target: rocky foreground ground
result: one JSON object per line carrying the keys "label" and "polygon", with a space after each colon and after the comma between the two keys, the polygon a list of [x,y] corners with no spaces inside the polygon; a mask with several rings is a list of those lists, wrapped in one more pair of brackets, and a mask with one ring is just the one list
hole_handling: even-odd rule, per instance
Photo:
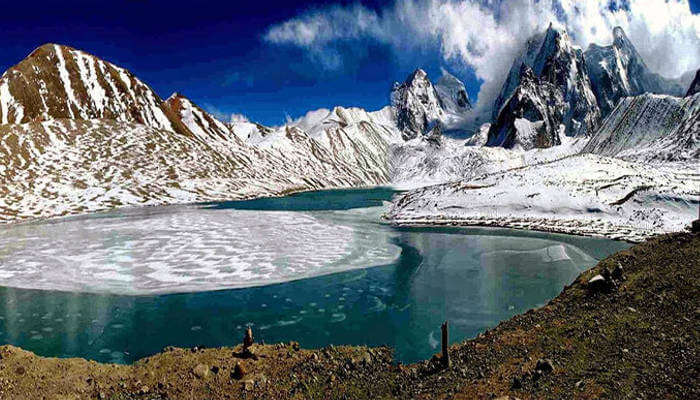
{"label": "rocky foreground ground", "polygon": [[253,358],[240,348],[194,349],[167,348],[161,353],[129,365],[109,365],[78,359],[42,358],[13,346],[0,346],[0,399],[221,399],[254,398],[289,399],[384,399],[561,398],[651,398],[700,398],[700,356],[700,234],[678,233],[658,237],[609,257],[581,275],[556,298],[543,307],[515,317],[472,340],[452,346],[450,350],[451,367],[443,368],[439,357],[413,365],[395,365],[389,348],[332,347],[316,350],[301,349],[297,343],[252,346]]}

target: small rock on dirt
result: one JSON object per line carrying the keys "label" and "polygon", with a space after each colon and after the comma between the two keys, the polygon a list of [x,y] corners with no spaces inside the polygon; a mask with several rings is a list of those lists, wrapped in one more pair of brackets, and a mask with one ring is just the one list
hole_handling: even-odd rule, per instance
{"label": "small rock on dirt", "polygon": [[536,364],[536,371],[539,371],[544,374],[548,374],[552,372],[553,372],[554,368],[553,363],[550,359],[539,359]]}
{"label": "small rock on dirt", "polygon": [[202,379],[206,378],[209,374],[210,370],[208,366],[204,364],[199,364],[193,368],[193,371],[194,375],[201,379]]}

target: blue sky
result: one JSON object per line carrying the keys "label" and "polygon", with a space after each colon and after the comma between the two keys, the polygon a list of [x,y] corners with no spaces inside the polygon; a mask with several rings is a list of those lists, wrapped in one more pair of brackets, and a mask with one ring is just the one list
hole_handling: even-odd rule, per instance
{"label": "blue sky", "polygon": [[[455,30],[423,32],[419,12],[413,27],[402,22],[416,8],[405,9],[403,2],[371,1],[269,1],[264,2],[214,1],[186,2],[147,0],[110,1],[110,7],[102,7],[95,1],[12,2],[3,6],[5,16],[0,37],[0,70],[5,70],[22,59],[39,45],[49,42],[70,45],[127,68],[151,86],[164,98],[177,90],[209,110],[223,114],[243,113],[253,120],[268,124],[282,124],[286,115],[297,117],[312,109],[342,105],[377,109],[388,103],[388,96],[392,81],[403,80],[415,67],[422,67],[436,80],[443,66],[465,81],[470,97],[475,100],[482,82],[496,79],[489,74],[493,67],[472,50],[481,45],[473,40],[463,45],[445,40],[454,32],[462,32],[465,28],[456,22]],[[506,20],[510,4],[501,0],[488,2],[497,21]],[[459,16],[473,10],[455,7],[455,13],[438,15],[449,26],[453,14]],[[319,20],[324,25],[312,36],[300,41],[298,32],[308,32],[309,27],[319,27]],[[509,52],[490,49],[501,58],[499,64],[508,64]],[[374,26],[353,30],[353,24],[361,25],[367,21]],[[698,0],[689,4],[695,14],[699,12]],[[416,4],[441,5],[435,0],[427,0]],[[494,41],[484,27],[484,42]],[[638,37],[644,38],[644,29],[640,28]],[[565,23],[576,23],[572,18]]]}

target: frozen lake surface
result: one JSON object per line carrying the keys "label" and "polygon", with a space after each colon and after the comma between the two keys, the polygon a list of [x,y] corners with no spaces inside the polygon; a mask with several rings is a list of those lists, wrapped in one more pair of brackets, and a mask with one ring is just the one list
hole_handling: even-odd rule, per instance
{"label": "frozen lake surface", "polygon": [[381,223],[379,218],[394,192],[384,188],[306,193],[275,199],[125,210],[5,227],[0,232],[0,320],[0,343],[11,343],[47,356],[79,356],[101,361],[128,362],[159,351],[165,346],[218,346],[239,344],[245,325],[253,324],[257,339],[273,342],[296,340],[306,347],[318,347],[330,344],[385,344],[395,347],[397,359],[406,362],[426,358],[437,350],[440,322],[449,318],[453,342],[471,337],[513,315],[546,303],[585,269],[594,265],[598,259],[630,245],[609,240],[500,229],[397,229]]}

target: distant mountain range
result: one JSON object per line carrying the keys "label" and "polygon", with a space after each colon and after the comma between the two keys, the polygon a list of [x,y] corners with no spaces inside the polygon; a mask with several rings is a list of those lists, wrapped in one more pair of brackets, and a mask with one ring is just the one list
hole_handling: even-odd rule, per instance
{"label": "distant mountain range", "polygon": [[310,112],[304,117],[280,127],[269,127],[245,120],[220,121],[178,92],[165,100],[127,70],[76,49],[54,44],[43,45],[0,77],[0,221],[9,222],[102,210],[123,206],[153,205],[276,196],[296,191],[389,184],[411,187],[454,181],[550,162],[583,151],[630,161],[681,162],[698,159],[698,113],[700,109],[697,76],[689,89],[651,72],[621,29],[615,28],[611,46],[591,45],[585,52],[574,46],[565,31],[551,27],[530,39],[513,63],[494,106],[492,123],[481,125],[470,139],[456,139],[444,133],[463,128],[474,112],[464,84],[446,70],[434,85],[421,68],[391,89],[389,106],[374,112],[345,107]]}

